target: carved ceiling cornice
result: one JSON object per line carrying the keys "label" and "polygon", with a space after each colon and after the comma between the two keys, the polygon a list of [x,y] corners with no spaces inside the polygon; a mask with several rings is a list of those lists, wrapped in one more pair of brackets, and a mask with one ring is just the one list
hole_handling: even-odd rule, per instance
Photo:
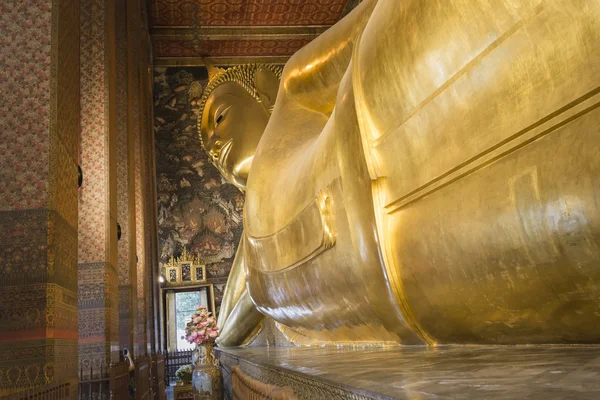
{"label": "carved ceiling cornice", "polygon": [[[335,21],[339,20],[359,4],[361,0],[333,0],[326,2],[319,0],[305,0],[301,3],[289,0],[272,0],[268,2],[252,0],[237,0],[233,3],[229,0],[149,0],[152,11],[150,31],[154,49],[154,66],[203,66],[201,56],[210,57],[215,63],[225,66],[262,62],[284,64],[294,52],[327,30]],[[200,28],[189,26],[191,22],[188,11],[194,3],[198,5],[205,18]],[[327,21],[326,24],[317,25],[306,23],[313,20],[318,23]],[[265,19],[263,14],[271,15],[273,19]],[[216,9],[223,9],[222,13],[215,14]],[[227,15],[232,15],[231,20],[223,17]]]}
{"label": "carved ceiling cornice", "polygon": [[151,35],[154,40],[194,40],[194,36],[200,36],[204,40],[229,40],[252,39],[287,39],[305,37],[315,38],[331,27],[327,25],[321,25],[319,26],[278,26],[268,27],[246,26],[224,27],[216,27],[208,26],[197,29],[189,27],[182,27],[176,26],[168,27],[164,26],[151,29]]}

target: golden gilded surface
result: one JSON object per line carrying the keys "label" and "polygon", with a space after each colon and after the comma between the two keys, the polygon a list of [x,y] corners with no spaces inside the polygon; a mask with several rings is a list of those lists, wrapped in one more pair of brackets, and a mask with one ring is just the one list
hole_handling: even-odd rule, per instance
{"label": "golden gilded surface", "polygon": [[594,0],[406,0],[366,0],[351,14],[293,56],[284,69],[274,107],[276,74],[254,78],[256,93],[231,80],[207,90],[199,124],[207,152],[221,151],[214,160],[226,177],[246,191],[245,237],[239,249],[221,310],[222,345],[238,345],[249,341],[266,314],[276,320],[285,334],[295,343],[429,343],[596,343],[600,341],[600,139],[600,1]]}

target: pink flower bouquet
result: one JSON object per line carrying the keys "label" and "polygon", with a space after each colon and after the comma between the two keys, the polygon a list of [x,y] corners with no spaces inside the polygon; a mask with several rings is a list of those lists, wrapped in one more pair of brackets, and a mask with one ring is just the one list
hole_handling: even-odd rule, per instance
{"label": "pink flower bouquet", "polygon": [[185,338],[188,342],[197,344],[198,345],[202,345],[210,342],[214,342],[219,335],[218,328],[216,324],[216,319],[211,314],[205,306],[197,306],[197,312],[192,315],[191,321],[187,323],[185,330],[186,334]]}

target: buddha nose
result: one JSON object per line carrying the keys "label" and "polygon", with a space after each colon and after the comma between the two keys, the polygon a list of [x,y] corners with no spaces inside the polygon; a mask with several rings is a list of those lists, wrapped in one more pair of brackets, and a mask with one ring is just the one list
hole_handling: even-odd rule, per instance
{"label": "buddha nose", "polygon": [[214,161],[218,160],[221,151],[222,145],[222,144],[221,140],[215,140],[209,151],[209,154]]}

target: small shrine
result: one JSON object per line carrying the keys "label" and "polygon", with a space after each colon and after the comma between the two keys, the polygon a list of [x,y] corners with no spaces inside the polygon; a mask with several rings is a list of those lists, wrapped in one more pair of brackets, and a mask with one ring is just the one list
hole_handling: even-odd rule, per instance
{"label": "small shrine", "polygon": [[198,255],[190,254],[185,247],[180,257],[172,257],[167,264],[163,267],[162,278],[164,286],[169,287],[177,287],[189,285],[195,285],[202,284],[207,282],[206,265],[201,262]]}

